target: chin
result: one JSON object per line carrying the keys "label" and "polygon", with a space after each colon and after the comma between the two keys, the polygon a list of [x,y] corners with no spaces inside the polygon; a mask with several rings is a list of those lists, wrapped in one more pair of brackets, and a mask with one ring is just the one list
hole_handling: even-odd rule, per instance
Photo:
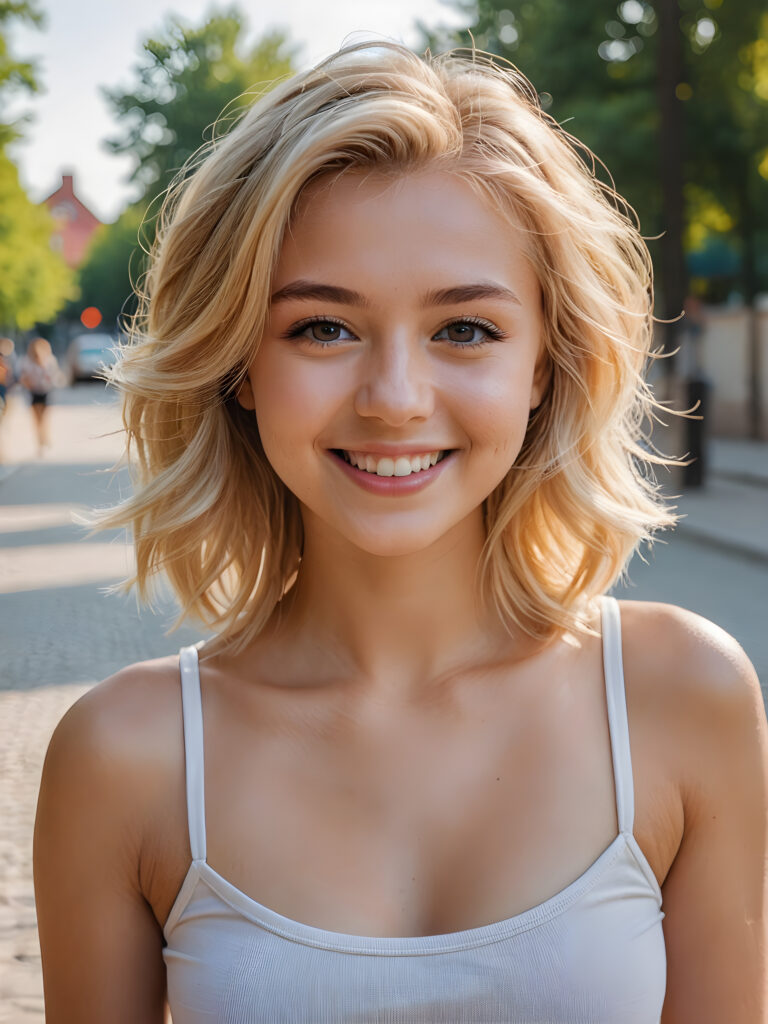
{"label": "chin", "polygon": [[431,546],[437,538],[432,538],[426,541],[410,540],[403,538],[393,537],[389,538],[372,539],[367,542],[352,542],[358,549],[374,557],[389,558],[405,557],[415,555]]}
{"label": "chin", "polygon": [[359,523],[356,528],[348,530],[337,528],[340,534],[355,548],[372,556],[386,558],[396,558],[416,555],[436,546],[451,530],[451,524],[442,529],[433,521],[420,527],[389,524],[383,524],[379,527],[361,530]]}

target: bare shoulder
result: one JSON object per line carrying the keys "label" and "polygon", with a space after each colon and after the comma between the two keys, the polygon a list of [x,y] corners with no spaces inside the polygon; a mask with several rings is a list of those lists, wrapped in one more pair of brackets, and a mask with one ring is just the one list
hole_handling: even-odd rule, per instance
{"label": "bare shoulder", "polygon": [[55,729],[49,745],[43,782],[58,787],[76,786],[82,793],[81,785],[87,778],[91,780],[87,790],[96,796],[95,779],[99,780],[99,788],[108,789],[116,799],[126,799],[130,806],[138,795],[158,792],[157,778],[175,770],[183,747],[180,689],[178,679],[178,658],[174,656],[135,664],[120,671],[92,688],[67,711]]}
{"label": "bare shoulder", "polygon": [[118,754],[133,742],[163,731],[171,717],[178,716],[180,709],[180,697],[178,656],[170,656],[130,665],[104,680],[85,693],[66,713],[58,725],[54,735],[58,742],[66,742],[75,739],[89,745],[94,743]]}
{"label": "bare shoulder", "polygon": [[177,661],[176,657],[130,666],[87,692],[64,716],[54,731],[45,760],[35,822],[33,863],[38,926],[43,962],[47,1018],[63,1021],[129,1020],[156,1021],[163,1019],[165,977],[163,968],[161,922],[150,899],[153,857],[164,822],[183,813],[183,742]]}
{"label": "bare shoulder", "polygon": [[718,625],[688,610],[662,603],[622,601],[621,605],[622,641],[628,699],[640,712],[647,711],[656,728],[673,742],[669,748],[678,752],[688,765],[696,765],[698,770],[718,760],[718,751],[724,758],[741,743],[756,739],[765,729],[765,711],[758,677],[748,657],[737,641]]}
{"label": "bare shoulder", "polygon": [[760,687],[755,670],[740,644],[720,626],[689,610],[665,603],[621,601],[622,638],[624,657],[634,671],[646,678],[649,686],[654,682],[663,687],[671,700],[691,696],[725,702],[742,700],[747,696],[759,696]]}

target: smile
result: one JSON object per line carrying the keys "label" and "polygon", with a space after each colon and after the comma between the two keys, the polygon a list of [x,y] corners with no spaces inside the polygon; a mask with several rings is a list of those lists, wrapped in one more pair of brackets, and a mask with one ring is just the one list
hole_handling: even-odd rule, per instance
{"label": "smile", "polygon": [[396,457],[384,456],[377,456],[372,454],[338,449],[334,452],[344,458],[345,462],[364,472],[382,477],[404,477],[427,470],[443,459],[448,451],[438,451],[409,455],[401,455]]}
{"label": "smile", "polygon": [[339,449],[327,449],[328,455],[343,474],[362,489],[374,494],[393,497],[410,495],[428,486],[442,474],[447,466],[453,464],[459,453],[457,449],[452,449],[412,454],[382,455]]}

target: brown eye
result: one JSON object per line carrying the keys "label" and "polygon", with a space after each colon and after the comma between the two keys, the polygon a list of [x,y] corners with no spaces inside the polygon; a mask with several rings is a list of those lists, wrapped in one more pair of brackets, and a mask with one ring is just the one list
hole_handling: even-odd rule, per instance
{"label": "brown eye", "polygon": [[313,339],[322,342],[326,342],[338,340],[342,329],[340,325],[330,322],[319,321],[310,326],[310,334]]}
{"label": "brown eye", "polygon": [[448,323],[434,336],[432,340],[442,340],[458,349],[477,349],[495,340],[500,340],[506,336],[492,323],[483,319],[465,318]]}
{"label": "brown eye", "polygon": [[295,340],[310,347],[314,346],[319,348],[335,346],[337,342],[345,342],[357,340],[353,332],[341,322],[332,319],[308,318],[292,326],[282,337]]}
{"label": "brown eye", "polygon": [[475,335],[478,330],[476,325],[458,322],[450,325],[445,329],[448,339],[457,343],[461,343],[472,342],[476,340]]}

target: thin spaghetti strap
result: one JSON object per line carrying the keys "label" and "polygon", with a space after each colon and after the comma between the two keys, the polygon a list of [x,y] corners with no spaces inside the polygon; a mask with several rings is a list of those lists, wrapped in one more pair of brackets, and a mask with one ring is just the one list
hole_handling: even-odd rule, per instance
{"label": "thin spaghetti strap", "polygon": [[606,696],[612,754],[619,832],[632,834],[634,819],[634,790],[622,655],[620,609],[617,601],[613,597],[604,596],[602,600],[602,623],[603,657]]}
{"label": "thin spaghetti strap", "polygon": [[206,857],[203,723],[197,647],[191,646],[181,649],[179,654],[181,682],[186,779],[187,810],[190,845],[193,861],[205,861]]}

